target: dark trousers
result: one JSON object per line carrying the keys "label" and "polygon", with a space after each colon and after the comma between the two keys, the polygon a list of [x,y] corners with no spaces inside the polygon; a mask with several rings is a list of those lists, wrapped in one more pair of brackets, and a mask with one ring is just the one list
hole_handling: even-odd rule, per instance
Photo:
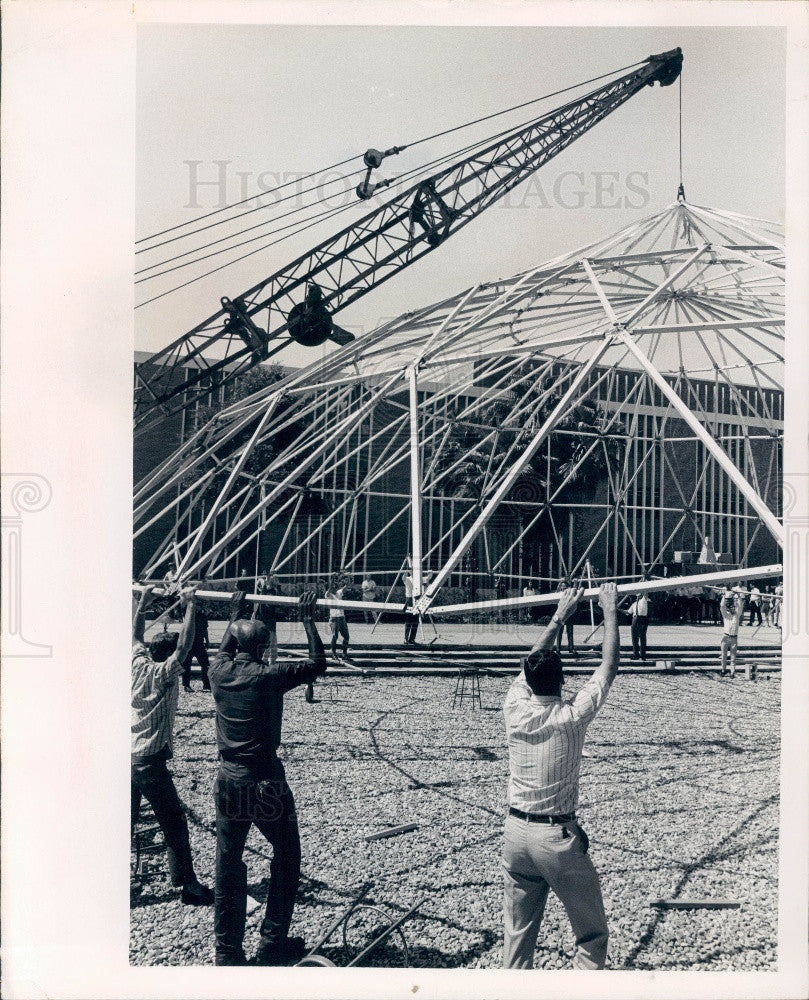
{"label": "dark trousers", "polygon": [[760,605],[756,603],[751,603],[749,607],[749,619],[748,624],[753,626],[754,616],[757,620],[757,624],[762,626],[762,617],[760,607]]}
{"label": "dark trousers", "polygon": [[243,946],[246,917],[247,869],[242,860],[246,839],[253,822],[273,847],[265,915],[260,928],[262,946],[271,947],[284,941],[288,936],[300,875],[301,851],[294,799],[280,764],[277,777],[263,782],[236,782],[220,774],[215,788],[217,846],[214,920],[217,964],[239,963],[244,959]]}
{"label": "dark trousers", "polygon": [[648,623],[648,616],[633,616],[631,627],[631,632],[633,651],[634,656],[646,661],[646,639]]}
{"label": "dark trousers", "polygon": [[142,797],[147,799],[163,832],[167,848],[169,868],[172,884],[176,886],[186,885],[195,879],[187,823],[183,806],[178,796],[171,776],[162,757],[133,758],[131,769],[131,831],[138,819]]}
{"label": "dark trousers", "polygon": [[416,642],[419,620],[418,615],[408,614],[406,618],[405,627],[405,633],[404,640],[406,644],[412,644]]}
{"label": "dark trousers", "polygon": [[203,684],[206,689],[210,687],[208,676],[209,659],[205,642],[201,639],[195,639],[193,645],[186,658],[183,665],[182,682],[184,686],[189,686],[191,677],[191,663],[195,656],[200,665],[201,669]]}
{"label": "dark trousers", "polygon": [[[573,621],[569,620],[565,622],[564,628],[566,633],[568,651],[572,653],[575,649],[574,636],[574,625]],[[561,651],[562,641],[562,631],[560,630],[557,636],[557,649]]]}
{"label": "dark trousers", "polygon": [[416,615],[407,610],[413,608],[416,600],[412,597],[406,598],[406,610],[404,640],[405,644],[412,644],[416,642],[417,632],[419,621],[418,615]]}
{"label": "dark trousers", "polygon": [[331,648],[333,657],[337,658],[337,646],[338,636],[342,636],[343,656],[347,654],[349,639],[349,632],[345,617],[330,618],[331,636]]}

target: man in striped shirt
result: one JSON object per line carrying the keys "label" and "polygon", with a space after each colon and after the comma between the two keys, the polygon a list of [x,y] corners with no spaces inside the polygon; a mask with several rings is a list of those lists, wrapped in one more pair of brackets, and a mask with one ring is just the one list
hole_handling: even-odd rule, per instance
{"label": "man in striped shirt", "polygon": [[504,884],[504,968],[532,968],[536,943],[549,889],[553,889],[564,905],[575,936],[574,968],[579,969],[602,969],[606,963],[608,930],[598,876],[588,853],[588,838],[576,819],[580,762],[586,730],[607,696],[618,669],[619,649],[615,583],[601,586],[598,599],[604,615],[603,661],[573,699],[563,700],[560,694],[564,680],[561,660],[554,648],[558,633],[575,610],[583,590],[569,587],[561,596],[557,610],[508,691],[503,707],[508,741],[510,773],[503,854]]}
{"label": "man in striped shirt", "polygon": [[184,662],[193,644],[195,629],[195,594],[193,588],[183,588],[180,597],[184,618],[179,638],[176,633],[162,633],[147,645],[144,641],[145,612],[154,597],[152,587],[146,587],[142,593],[134,615],[132,661],[132,699],[131,826],[136,825],[142,797],[147,799],[164,834],[172,884],[182,888],[181,902],[194,905],[213,905],[213,892],[197,880],[193,867],[187,823],[183,807],[165,763],[172,758],[173,729],[178,699],[178,685]]}

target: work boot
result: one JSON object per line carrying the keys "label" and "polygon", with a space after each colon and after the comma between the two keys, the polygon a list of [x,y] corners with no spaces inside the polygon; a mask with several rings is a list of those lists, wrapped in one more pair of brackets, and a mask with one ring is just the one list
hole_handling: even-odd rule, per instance
{"label": "work boot", "polygon": [[214,964],[217,966],[244,966],[248,965],[247,959],[243,952],[236,955],[224,955],[216,954]]}
{"label": "work boot", "polygon": [[182,904],[190,905],[209,906],[214,904],[214,893],[210,888],[196,881],[183,887],[181,895]]}
{"label": "work boot", "polygon": [[253,959],[253,964],[261,966],[284,966],[293,965],[305,956],[307,950],[304,939],[296,936],[287,938],[281,942],[270,942],[262,941]]}

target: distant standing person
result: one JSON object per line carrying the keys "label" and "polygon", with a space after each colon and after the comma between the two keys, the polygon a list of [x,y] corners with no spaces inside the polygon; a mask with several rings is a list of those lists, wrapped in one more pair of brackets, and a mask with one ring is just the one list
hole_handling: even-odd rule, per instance
{"label": "distant standing person", "polygon": [[[362,599],[365,602],[375,602],[377,594],[377,584],[367,573],[361,583]],[[366,624],[372,624],[374,620],[373,612],[369,610],[364,610],[364,619]]]}
{"label": "distant standing person", "polygon": [[[251,618],[262,622],[266,625],[268,632],[268,641],[264,656],[264,661],[271,665],[276,664],[278,651],[277,626],[278,606],[270,603],[256,602]],[[273,572],[257,580],[256,589],[257,594],[281,594],[280,580]]]}
{"label": "distant standing person", "polygon": [[761,609],[764,625],[768,627],[772,624],[771,618],[773,601],[773,596],[770,587],[765,586],[761,596]]}
{"label": "distant standing person", "polygon": [[[495,596],[498,601],[505,600],[508,595],[508,590],[507,581],[499,574],[494,577],[494,584]],[[501,607],[497,609],[497,621],[503,622],[508,616],[507,610]]]}
{"label": "distant standing person", "polygon": [[574,968],[595,970],[605,967],[609,933],[598,875],[588,853],[589,841],[576,816],[581,755],[587,728],[603,704],[617,674],[619,662],[619,639],[616,584],[601,585],[598,598],[604,617],[603,661],[572,700],[563,700],[561,695],[564,675],[561,658],[554,648],[556,637],[566,619],[573,614],[584,590],[571,588],[560,595],[557,610],[510,687],[503,704],[509,757],[508,805],[502,859],[504,882],[504,942],[503,963],[505,968],[532,968],[537,938],[550,888],[565,906],[575,937]]}
{"label": "distant standing person", "polygon": [[728,660],[730,677],[735,677],[736,667],[736,656],[738,644],[738,631],[744,612],[745,597],[741,594],[735,594],[731,589],[726,589],[721,601],[720,608],[723,619],[723,634],[721,642],[721,675],[725,676],[728,672]]}
{"label": "distant standing person", "polygon": [[779,582],[774,589],[773,601],[772,620],[773,625],[780,628],[781,624],[781,620],[783,599],[783,584]]}
{"label": "distant standing person", "polygon": [[[566,634],[568,653],[572,656],[577,656],[574,639],[574,624],[573,619],[575,612],[564,622],[564,630]],[[561,592],[571,587],[571,581],[567,579],[559,583],[557,590]],[[560,629],[557,636],[556,645],[557,652],[561,652],[562,640],[562,629]]]}
{"label": "distant standing person", "polygon": [[405,591],[405,609],[406,619],[405,624],[404,643],[407,645],[417,645],[416,639],[419,619],[417,615],[412,612],[414,604],[414,589],[412,573],[409,567],[404,574],[403,579]]}
{"label": "distant standing person", "polygon": [[[528,607],[527,614],[528,620],[534,624],[537,624],[539,617],[539,606],[533,605]],[[530,597],[537,596],[538,592],[531,581],[528,581],[523,589],[523,597]]]}
{"label": "distant standing person", "polygon": [[647,649],[646,644],[649,611],[648,600],[642,593],[636,593],[634,602],[630,605],[628,612],[631,617],[631,634],[633,650],[633,659],[640,659],[645,662]]}
{"label": "distant standing person", "polygon": [[[332,607],[329,610],[329,620],[331,632],[331,646],[332,656],[336,659],[346,658],[350,638],[344,609]],[[343,579],[335,577],[325,595],[326,599],[342,600],[345,590]],[[342,637],[342,657],[338,656],[337,647],[338,637]]]}
{"label": "distant standing person", "polygon": [[207,613],[202,604],[196,603],[195,626],[193,642],[190,650],[185,658],[183,665],[182,682],[185,692],[190,693],[192,690],[190,685],[192,660],[196,657],[201,669],[203,690],[211,690],[208,674],[209,662],[207,647],[209,640],[209,622]]}
{"label": "distant standing person", "polygon": [[758,626],[762,625],[761,604],[762,596],[758,587],[754,584],[749,593],[749,619],[748,624],[752,626],[755,617]]}

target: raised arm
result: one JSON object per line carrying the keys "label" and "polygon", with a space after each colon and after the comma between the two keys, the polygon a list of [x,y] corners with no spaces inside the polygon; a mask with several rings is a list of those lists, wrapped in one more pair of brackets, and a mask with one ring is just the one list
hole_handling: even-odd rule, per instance
{"label": "raised arm", "polygon": [[183,587],[180,593],[180,601],[185,611],[177,646],[176,655],[180,661],[185,661],[193,645],[196,622],[195,623],[196,607],[196,592],[194,587]]}
{"label": "raised arm", "polygon": [[245,592],[237,589],[233,592],[231,603],[231,611],[228,623],[225,629],[219,646],[215,655],[229,654],[230,656],[235,651],[236,643],[231,634],[231,626],[238,617],[239,612],[244,599]]}
{"label": "raised arm", "polygon": [[598,600],[603,612],[604,620],[604,637],[602,649],[602,661],[592,676],[602,678],[611,684],[618,672],[620,647],[620,643],[617,616],[617,589],[615,583],[606,583],[600,586]]}
{"label": "raised arm", "polygon": [[548,625],[528,655],[529,657],[535,653],[543,650],[552,649],[555,645],[558,634],[567,619],[574,614],[579,601],[583,592],[583,588],[570,587],[561,592],[559,603]]}
{"label": "raised arm", "polygon": [[319,673],[325,672],[327,664],[325,650],[314,620],[314,611],[316,604],[317,596],[314,591],[309,591],[301,595],[299,602],[299,612],[301,621],[307,634],[308,648],[308,658]]}
{"label": "raised arm", "polygon": [[287,691],[303,683],[310,683],[323,674],[327,668],[325,650],[314,620],[314,612],[317,596],[314,591],[308,591],[301,595],[299,602],[299,615],[307,635],[308,645],[308,659],[304,661],[277,664],[278,673],[282,676],[283,691]]}
{"label": "raised arm", "polygon": [[135,607],[133,617],[133,643],[137,642],[144,643],[145,621],[145,613],[148,608],[153,602],[156,596],[153,586],[147,586],[140,592],[140,597]]}

